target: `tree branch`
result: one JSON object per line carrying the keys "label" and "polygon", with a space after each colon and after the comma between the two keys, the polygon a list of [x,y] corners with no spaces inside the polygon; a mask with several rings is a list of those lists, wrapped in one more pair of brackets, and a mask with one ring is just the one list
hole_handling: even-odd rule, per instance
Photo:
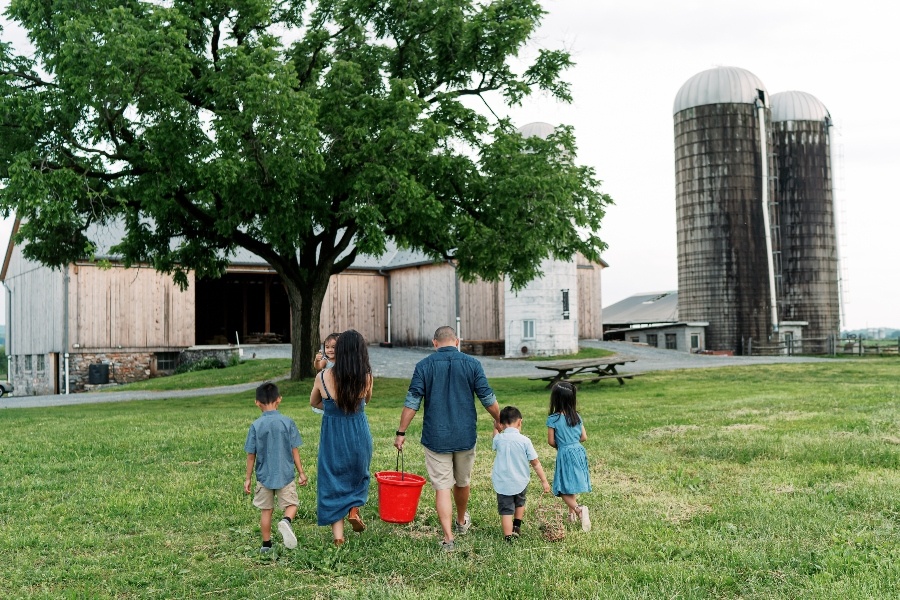
{"label": "tree branch", "polygon": [[[35,76],[30,75],[26,73],[15,71],[11,71],[0,69],[0,76],[12,76],[32,82],[36,86],[59,88],[57,84],[43,80]],[[28,87],[34,87],[33,85]]]}

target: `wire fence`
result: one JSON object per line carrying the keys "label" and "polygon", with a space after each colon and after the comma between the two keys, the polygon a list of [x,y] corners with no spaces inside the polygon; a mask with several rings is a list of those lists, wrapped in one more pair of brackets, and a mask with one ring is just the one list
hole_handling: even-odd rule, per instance
{"label": "wire fence", "polygon": [[859,337],[853,338],[840,338],[836,336],[828,336],[823,338],[809,338],[797,339],[789,338],[776,343],[762,343],[751,338],[742,338],[742,349],[744,355],[754,356],[829,355],[833,356],[846,355],[900,355],[900,339],[867,339]]}

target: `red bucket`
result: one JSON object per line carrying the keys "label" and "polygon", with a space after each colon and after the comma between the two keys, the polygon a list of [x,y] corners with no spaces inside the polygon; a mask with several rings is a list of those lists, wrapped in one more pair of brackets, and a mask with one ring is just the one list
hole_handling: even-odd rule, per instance
{"label": "red bucket", "polygon": [[379,516],[383,521],[393,523],[408,523],[414,520],[422,490],[426,481],[423,477],[413,474],[400,471],[383,471],[374,473],[378,483],[379,505]]}

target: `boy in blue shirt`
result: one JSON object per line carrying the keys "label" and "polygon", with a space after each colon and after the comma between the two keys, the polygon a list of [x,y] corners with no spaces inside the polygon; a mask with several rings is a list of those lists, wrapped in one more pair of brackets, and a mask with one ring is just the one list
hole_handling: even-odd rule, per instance
{"label": "boy in blue shirt", "polygon": [[511,542],[518,538],[525,510],[526,491],[530,478],[530,467],[533,467],[540,479],[545,493],[550,492],[551,488],[530,438],[521,434],[522,414],[516,407],[506,406],[500,412],[500,433],[495,433],[492,446],[496,454],[492,471],[492,483],[497,496],[498,511],[501,517],[502,528],[506,541]]}
{"label": "boy in blue shirt", "polygon": [[277,411],[282,398],[276,385],[267,381],[256,389],[256,404],[263,414],[250,426],[244,448],[247,453],[246,474],[244,485],[244,492],[250,495],[252,474],[255,466],[257,482],[252,503],[261,510],[260,526],[263,543],[260,552],[265,553],[271,551],[271,524],[275,497],[284,513],[284,517],[278,524],[278,529],[286,548],[292,549],[297,546],[297,539],[292,530],[292,520],[296,514],[299,502],[294,477],[294,468],[296,468],[300,485],[307,485],[307,478],[301,464],[298,448],[302,442],[295,422]]}

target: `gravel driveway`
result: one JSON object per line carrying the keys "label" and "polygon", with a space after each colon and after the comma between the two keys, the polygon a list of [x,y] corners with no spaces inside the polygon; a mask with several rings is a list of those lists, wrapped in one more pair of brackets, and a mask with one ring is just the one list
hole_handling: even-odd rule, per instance
{"label": "gravel driveway", "polygon": [[[620,355],[635,357],[638,361],[619,367],[618,372],[641,372],[695,368],[708,368],[757,364],[815,362],[828,361],[836,359],[806,357],[735,357],[691,354],[622,342],[605,342],[593,340],[582,340],[580,345],[610,350]],[[61,395],[10,397],[0,398],[0,408],[22,408],[126,401],[159,398],[176,398],[228,393],[236,393],[253,390],[259,382],[229,386],[193,390],[158,392],[144,391],[98,392]],[[375,377],[410,378],[416,363],[433,350],[422,348],[383,348],[373,344],[369,349],[370,359]],[[528,377],[542,374],[532,361],[494,357],[479,357],[488,378],[517,377]],[[290,344],[245,346],[244,358],[249,360],[267,358],[290,358]]]}

